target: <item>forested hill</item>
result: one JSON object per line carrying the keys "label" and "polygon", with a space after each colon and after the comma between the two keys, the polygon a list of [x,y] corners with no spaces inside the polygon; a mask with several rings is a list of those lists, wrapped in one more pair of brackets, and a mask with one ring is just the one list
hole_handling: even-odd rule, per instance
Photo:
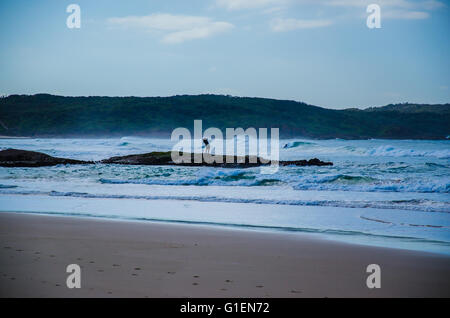
{"label": "forested hill", "polygon": [[445,139],[450,133],[450,105],[428,105],[402,104],[361,110],[357,109],[335,110],[308,105],[301,102],[260,98],[236,97],[217,95],[188,95],[168,97],[66,97],[43,94],[35,95],[11,95],[0,99],[0,135],[19,136],[60,136],[75,137],[141,135],[168,137],[175,127],[185,127],[193,129],[193,119],[203,119],[203,129],[210,127],[217,127],[221,129],[228,127],[268,127],[279,127],[281,137],[337,138],[358,139],[374,138],[401,139]]}

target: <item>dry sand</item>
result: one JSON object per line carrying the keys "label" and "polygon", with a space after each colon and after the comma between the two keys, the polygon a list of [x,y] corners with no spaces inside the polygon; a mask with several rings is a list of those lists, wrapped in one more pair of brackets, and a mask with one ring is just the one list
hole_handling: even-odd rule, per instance
{"label": "dry sand", "polygon": [[[90,218],[78,218],[8,213],[0,213],[0,296],[5,297],[383,297],[400,296],[407,297],[450,296],[450,257],[433,254],[339,243],[304,234],[292,233],[273,233],[175,224],[114,221]],[[66,266],[73,263],[81,265],[81,289],[70,289],[66,288]],[[379,264],[381,268],[381,289],[368,289],[366,285],[366,266],[373,263]]]}

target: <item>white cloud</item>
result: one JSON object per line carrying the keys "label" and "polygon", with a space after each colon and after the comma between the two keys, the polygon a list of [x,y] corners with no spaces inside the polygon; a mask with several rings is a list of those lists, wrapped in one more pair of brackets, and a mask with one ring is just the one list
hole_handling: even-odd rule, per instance
{"label": "white cloud", "polygon": [[253,9],[257,9],[265,7],[272,5],[276,5],[276,6],[284,4],[288,2],[288,0],[216,0],[216,6],[224,8],[228,10],[232,10]]}
{"label": "white cloud", "polygon": [[272,6],[299,5],[321,5],[330,6],[353,7],[366,7],[370,4],[375,3],[383,7],[394,7],[408,9],[418,8],[427,10],[431,10],[443,7],[446,5],[440,0],[215,0],[216,6],[230,10],[257,9]]}
{"label": "white cloud", "polygon": [[215,21],[208,17],[192,16],[165,14],[159,13],[146,16],[133,16],[110,18],[108,21],[110,25],[118,26],[128,28],[135,28],[144,30],[150,32],[154,32],[162,35],[162,42],[171,44],[180,43],[190,40],[205,38],[227,31],[233,28],[235,26],[227,22]]}
{"label": "white cloud", "polygon": [[385,8],[389,7],[393,7],[407,9],[419,9],[432,10],[440,8],[445,7],[444,3],[438,0],[317,0],[317,2],[321,2],[323,4],[331,6],[356,7],[365,7],[370,4],[375,3]]}
{"label": "white cloud", "polygon": [[383,7],[395,7],[408,8],[414,5],[410,1],[406,0],[326,0],[322,2],[326,5],[334,6],[353,7],[366,7],[370,4],[375,3]]}
{"label": "white cloud", "polygon": [[362,7],[372,3],[376,3],[380,5],[381,9],[381,15],[382,19],[392,19],[415,20],[421,20],[430,18],[431,14],[431,11],[440,9],[447,6],[442,2],[437,0],[363,0],[328,0],[327,5],[331,6]]}
{"label": "white cloud", "polygon": [[[272,15],[279,14],[285,12],[290,8],[295,6],[299,8],[303,6],[310,8],[316,6],[324,8],[334,8],[341,7],[349,10],[353,8],[361,12],[366,16],[365,8],[370,4],[375,3],[381,6],[382,14],[382,18],[415,20],[426,19],[431,16],[431,11],[440,9],[448,6],[441,0],[215,0],[215,6],[229,10],[242,10],[247,9],[262,10],[261,13]],[[272,29],[276,31],[281,31],[305,28],[321,27],[331,24],[330,20],[302,20],[284,19],[272,21]],[[355,15],[361,17],[361,13]]]}
{"label": "white cloud", "polygon": [[265,9],[261,12],[264,14],[272,14],[280,12],[283,10],[283,7],[272,7]]}
{"label": "white cloud", "polygon": [[429,18],[430,14],[428,12],[418,11],[397,10],[392,10],[390,11],[386,11],[382,14],[382,18],[391,19],[401,19],[416,20],[425,19]]}
{"label": "white cloud", "polygon": [[349,7],[362,8],[374,3],[380,5],[381,9],[382,18],[393,19],[402,19],[415,20],[426,19],[430,17],[430,11],[445,7],[446,5],[442,2],[438,0],[317,0],[323,5],[335,7]]}
{"label": "white cloud", "polygon": [[422,3],[423,8],[427,10],[432,10],[442,8],[446,6],[444,3],[436,0],[427,0]]}
{"label": "white cloud", "polygon": [[289,31],[300,29],[307,29],[324,27],[332,25],[332,21],[328,20],[309,20],[291,19],[293,18],[287,19],[277,18],[272,20],[270,25],[272,30],[276,32],[280,32]]}

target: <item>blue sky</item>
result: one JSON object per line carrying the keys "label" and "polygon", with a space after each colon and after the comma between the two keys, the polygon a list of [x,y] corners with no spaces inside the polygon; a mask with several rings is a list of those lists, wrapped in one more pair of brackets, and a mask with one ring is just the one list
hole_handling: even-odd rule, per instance
{"label": "blue sky", "polygon": [[[46,93],[76,96],[100,95],[105,96],[168,96],[178,94],[212,93],[297,100],[329,108],[368,107],[400,102],[435,103],[450,103],[450,2],[445,0],[174,0],[95,0],[44,0],[40,1],[0,0],[0,94],[23,94]],[[369,29],[366,25],[366,6],[372,3],[380,4],[382,29]],[[73,2],[81,7],[81,29],[68,29],[66,7]]]}

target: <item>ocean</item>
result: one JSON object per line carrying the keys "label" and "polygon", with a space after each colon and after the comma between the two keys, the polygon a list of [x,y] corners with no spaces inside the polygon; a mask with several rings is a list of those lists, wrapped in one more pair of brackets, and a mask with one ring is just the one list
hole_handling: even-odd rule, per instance
{"label": "ocean", "polygon": [[[128,166],[100,164],[84,165],[64,165],[36,168],[0,168],[0,211],[20,212],[132,220],[140,222],[151,221],[190,223],[206,226],[232,227],[247,230],[309,233],[319,237],[351,243],[390,247],[450,254],[450,141],[382,140],[322,140],[293,139],[280,141],[280,160],[318,159],[333,162],[334,166],[314,167],[281,166],[276,174],[261,174],[259,168],[237,169],[200,167],[152,166]],[[113,156],[171,150],[175,142],[164,139],[124,137],[96,139],[0,139],[0,149],[12,148],[39,151],[53,156],[96,161]]]}

